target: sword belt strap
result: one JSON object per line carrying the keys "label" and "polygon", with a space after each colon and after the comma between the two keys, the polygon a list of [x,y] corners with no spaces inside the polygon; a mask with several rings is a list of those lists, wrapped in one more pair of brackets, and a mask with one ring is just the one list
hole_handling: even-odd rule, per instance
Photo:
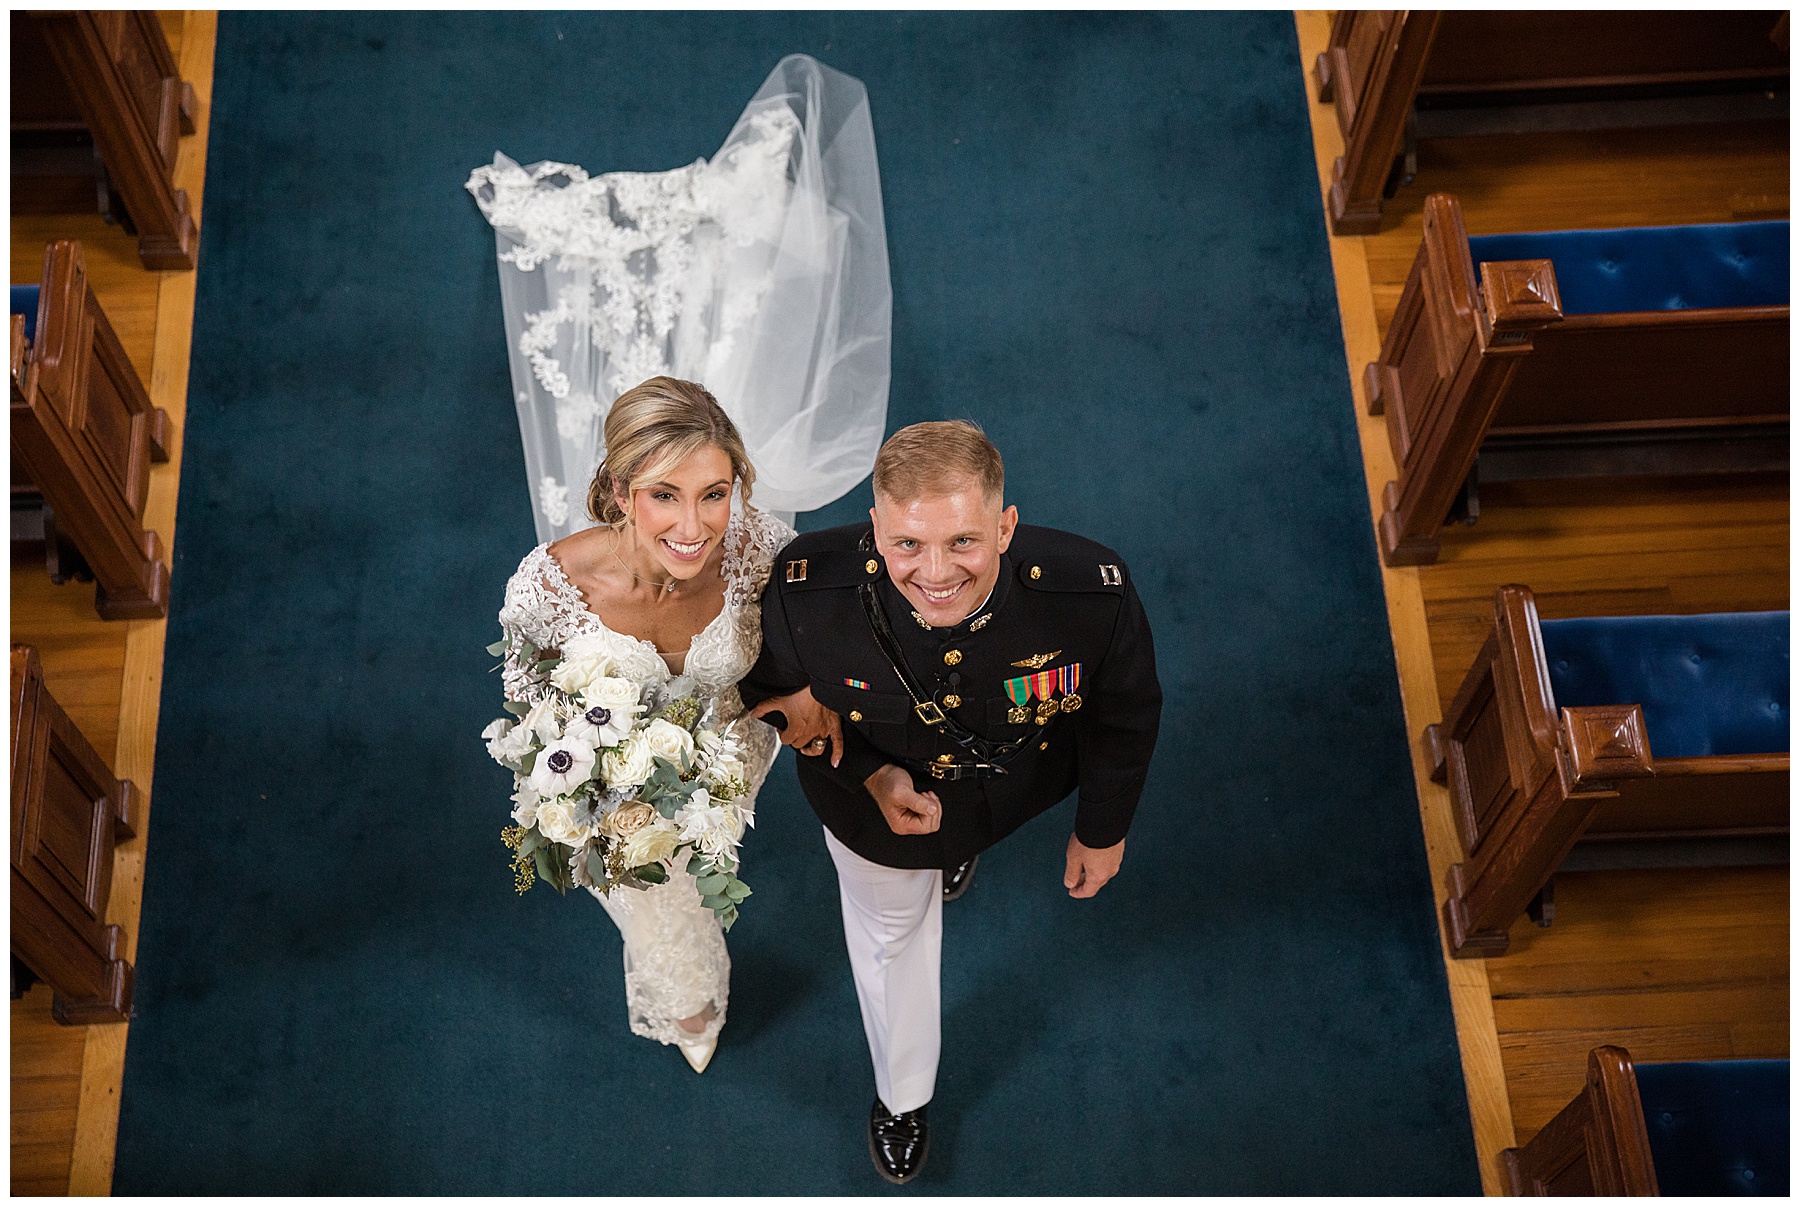
{"label": "sword belt strap", "polygon": [[1035,735],[1029,734],[1010,742],[1002,743],[985,738],[968,729],[942,709],[921,687],[906,664],[898,642],[880,605],[873,581],[858,585],[858,595],[877,646],[890,664],[913,703],[915,715],[924,723],[935,728],[974,757],[975,762],[968,764],[926,764],[926,770],[936,778],[955,780],[982,773],[1005,774],[1004,764],[1018,754]]}

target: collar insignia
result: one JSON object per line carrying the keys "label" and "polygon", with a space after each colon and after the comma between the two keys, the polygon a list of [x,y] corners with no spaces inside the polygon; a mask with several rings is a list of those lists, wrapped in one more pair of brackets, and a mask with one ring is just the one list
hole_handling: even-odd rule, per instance
{"label": "collar insignia", "polygon": [[969,626],[971,632],[978,631],[987,625],[991,618],[992,613],[988,613],[976,618]]}
{"label": "collar insignia", "polygon": [[1037,670],[1059,656],[1062,651],[1058,650],[1047,653],[1035,654],[1023,659],[1013,662],[1011,666]]}

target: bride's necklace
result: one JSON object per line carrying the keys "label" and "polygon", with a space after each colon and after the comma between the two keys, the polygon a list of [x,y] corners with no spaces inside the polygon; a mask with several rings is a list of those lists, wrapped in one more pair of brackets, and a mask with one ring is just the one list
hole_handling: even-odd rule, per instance
{"label": "bride's necklace", "polygon": [[623,569],[636,580],[670,593],[675,591],[678,580],[672,580],[665,584],[658,583],[654,580],[645,578],[636,574],[618,555],[617,550],[619,539],[615,533],[615,540],[611,551],[615,561]]}

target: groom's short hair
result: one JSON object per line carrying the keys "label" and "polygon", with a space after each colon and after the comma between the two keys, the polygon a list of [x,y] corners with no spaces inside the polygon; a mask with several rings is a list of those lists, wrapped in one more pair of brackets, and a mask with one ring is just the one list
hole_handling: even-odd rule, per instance
{"label": "groom's short hair", "polygon": [[952,493],[972,480],[981,484],[985,498],[997,505],[1003,500],[1004,472],[1001,455],[976,423],[965,420],[922,422],[905,427],[891,435],[878,452],[873,471],[874,492],[902,503],[927,496]]}

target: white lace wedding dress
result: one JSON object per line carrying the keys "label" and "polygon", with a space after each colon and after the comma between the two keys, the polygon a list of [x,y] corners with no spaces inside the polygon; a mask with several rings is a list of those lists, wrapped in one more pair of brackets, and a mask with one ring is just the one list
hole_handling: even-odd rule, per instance
{"label": "white lace wedding dress", "polygon": [[[631,1031],[664,1044],[697,1043],[716,1038],[726,1019],[730,963],[723,933],[714,913],[702,904],[692,876],[677,865],[666,883],[643,890],[616,887],[609,896],[592,889],[623,936],[626,994]],[[735,507],[723,540],[724,605],[718,616],[693,638],[680,674],[695,681],[696,695],[715,704],[720,729],[741,743],[752,786],[752,804],[780,745],[771,727],[747,716],[735,685],[757,659],[761,642],[759,601],[776,554],[795,534],[786,524],[752,507]],[[661,684],[677,677],[651,643],[607,629],[563,571],[545,543],[528,553],[507,585],[499,620],[506,632],[543,650],[556,650],[576,634],[600,634],[616,663],[615,676]],[[533,687],[531,673],[509,652],[503,673],[507,698],[530,704],[543,689]],[[689,1031],[678,1022],[709,1015],[703,1031]]]}

